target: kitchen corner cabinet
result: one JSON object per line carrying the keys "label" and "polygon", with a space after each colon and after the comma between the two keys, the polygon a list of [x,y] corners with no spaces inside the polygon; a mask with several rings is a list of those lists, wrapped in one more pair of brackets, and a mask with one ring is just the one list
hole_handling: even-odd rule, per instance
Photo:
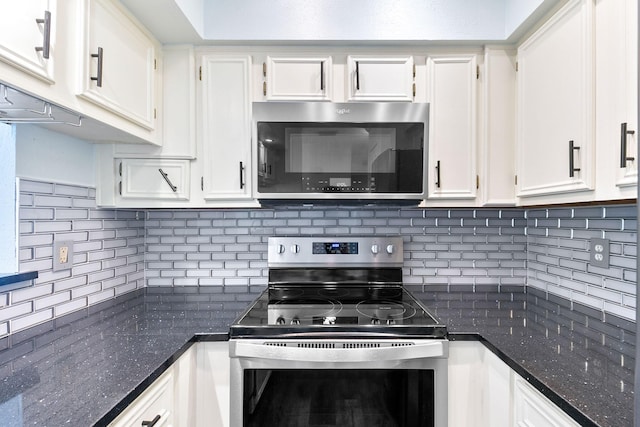
{"label": "kitchen corner cabinet", "polygon": [[478,181],[476,161],[477,133],[477,115],[478,67],[476,54],[463,54],[459,55],[427,55],[427,101],[430,105],[429,126],[429,139],[428,200],[447,199],[460,199],[475,200]]}
{"label": "kitchen corner cabinet", "polygon": [[638,30],[637,14],[638,2],[634,0],[604,1],[595,1],[595,94],[596,104],[595,129],[596,135],[597,199],[602,200],[636,198],[638,154],[637,93]]}
{"label": "kitchen corner cabinet", "polygon": [[285,57],[268,56],[263,64],[263,96],[270,101],[331,101],[332,87],[332,56]]}
{"label": "kitchen corner cabinet", "polygon": [[347,56],[347,79],[348,101],[403,101],[412,102],[415,97],[415,72],[413,56]]}
{"label": "kitchen corner cabinet", "polygon": [[451,341],[449,349],[449,427],[482,427],[486,426],[499,427],[521,426],[534,427],[579,427],[578,423],[540,392],[532,386],[479,341]]}
{"label": "kitchen corner cabinet", "polygon": [[32,0],[28,1],[13,2],[3,6],[3,23],[0,27],[0,60],[7,63],[49,84],[55,84],[54,66],[56,51],[56,30],[59,21],[56,8],[57,0]]}
{"label": "kitchen corner cabinet", "polygon": [[230,200],[248,200],[252,198],[251,135],[251,95],[250,80],[251,58],[247,56],[234,56],[206,54],[201,57],[201,114],[200,122],[201,130],[200,136],[203,156],[201,188],[204,194],[204,199],[209,201]]}
{"label": "kitchen corner cabinet", "polygon": [[562,194],[564,202],[568,201],[567,193],[587,193],[582,197],[591,197],[594,189],[595,159],[594,134],[594,85],[593,0],[570,0],[539,29],[519,46],[517,80],[518,99],[517,110],[517,192],[521,204],[536,204],[551,200],[540,196]]}
{"label": "kitchen corner cabinet", "polygon": [[132,20],[117,2],[105,0],[85,0],[81,3],[83,10],[82,53],[79,96],[149,131],[155,129],[157,112],[156,103],[156,73],[158,64],[155,41],[148,36],[145,30]]}

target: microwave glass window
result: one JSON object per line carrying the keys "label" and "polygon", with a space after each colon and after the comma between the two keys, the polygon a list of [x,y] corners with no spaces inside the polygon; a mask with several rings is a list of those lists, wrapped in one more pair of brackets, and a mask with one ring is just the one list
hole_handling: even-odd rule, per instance
{"label": "microwave glass window", "polygon": [[335,192],[370,193],[423,192],[422,172],[424,165],[424,123],[377,123],[373,124],[317,123],[288,123],[260,122],[257,129],[258,143],[258,184],[260,192],[284,193],[289,192],[328,193]]}

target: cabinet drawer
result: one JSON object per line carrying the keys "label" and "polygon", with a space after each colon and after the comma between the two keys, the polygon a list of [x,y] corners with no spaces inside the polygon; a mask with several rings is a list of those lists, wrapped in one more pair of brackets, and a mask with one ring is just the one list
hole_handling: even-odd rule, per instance
{"label": "cabinet drawer", "polygon": [[120,186],[120,194],[122,198],[184,200],[189,200],[190,190],[190,160],[154,159],[122,159],[120,166],[121,181]]}
{"label": "cabinet drawer", "polygon": [[110,425],[110,427],[121,427],[142,426],[143,421],[149,422],[157,420],[153,427],[169,427],[173,425],[174,382],[173,371],[169,370],[157,380],[116,418]]}

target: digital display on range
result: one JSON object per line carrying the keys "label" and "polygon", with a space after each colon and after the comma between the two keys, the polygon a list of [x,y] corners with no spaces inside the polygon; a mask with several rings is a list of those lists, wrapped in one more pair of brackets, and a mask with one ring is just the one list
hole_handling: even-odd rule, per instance
{"label": "digital display on range", "polygon": [[313,242],[313,254],[358,254],[358,242]]}

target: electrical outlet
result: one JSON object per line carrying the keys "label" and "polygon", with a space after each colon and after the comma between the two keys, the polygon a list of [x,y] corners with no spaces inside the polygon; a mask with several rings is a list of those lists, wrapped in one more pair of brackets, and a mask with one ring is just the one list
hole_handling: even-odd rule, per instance
{"label": "electrical outlet", "polygon": [[609,239],[604,239],[594,238],[590,240],[590,246],[589,250],[590,256],[590,265],[603,268],[609,268]]}
{"label": "electrical outlet", "polygon": [[58,242],[54,242],[53,261],[53,270],[57,271],[71,268],[73,259],[73,241],[62,241]]}

